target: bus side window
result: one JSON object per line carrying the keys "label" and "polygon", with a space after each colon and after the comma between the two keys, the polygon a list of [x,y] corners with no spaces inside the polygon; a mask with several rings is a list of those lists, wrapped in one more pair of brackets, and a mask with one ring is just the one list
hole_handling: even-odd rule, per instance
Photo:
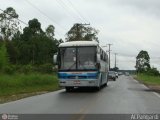
{"label": "bus side window", "polygon": [[105,61],[105,53],[103,51],[103,61]]}
{"label": "bus side window", "polygon": [[106,54],[104,52],[104,61],[106,61]]}
{"label": "bus side window", "polygon": [[100,54],[101,60],[103,60],[104,56],[103,57],[103,53],[102,49]]}
{"label": "bus side window", "polygon": [[105,53],[103,51],[102,57],[103,55],[102,59],[104,62],[105,58]]}

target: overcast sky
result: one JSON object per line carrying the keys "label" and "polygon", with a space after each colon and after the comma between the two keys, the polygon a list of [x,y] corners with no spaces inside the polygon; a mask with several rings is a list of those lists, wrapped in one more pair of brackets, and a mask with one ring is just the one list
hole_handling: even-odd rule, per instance
{"label": "overcast sky", "polygon": [[[160,0],[0,0],[0,8],[4,10],[8,7],[13,7],[19,15],[19,19],[23,20],[24,22],[28,23],[28,21],[36,17],[41,23],[43,30],[50,24],[55,25],[55,37],[64,39],[67,31],[72,27],[74,23],[90,23],[91,26],[99,30],[98,39],[99,37],[100,45],[103,46],[109,43],[113,44],[111,47],[112,52],[111,57],[111,67],[115,66],[114,65],[114,53],[118,53],[117,58],[117,66],[121,69],[134,69],[136,57],[140,50],[147,50],[151,58],[151,66],[157,67],[160,71]],[[21,24],[23,28],[26,25]],[[109,49],[106,46],[105,50]]]}

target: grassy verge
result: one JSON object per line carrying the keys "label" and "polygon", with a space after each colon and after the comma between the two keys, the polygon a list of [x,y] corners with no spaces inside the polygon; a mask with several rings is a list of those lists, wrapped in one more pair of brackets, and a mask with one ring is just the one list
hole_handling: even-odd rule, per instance
{"label": "grassy verge", "polygon": [[137,79],[142,82],[149,85],[160,85],[160,77],[158,76],[151,76],[143,74],[140,74],[136,76],[136,80]]}
{"label": "grassy verge", "polygon": [[140,75],[135,76],[135,80],[136,79],[140,82],[144,84],[149,87],[151,91],[154,91],[160,93],[160,77],[158,76],[151,76],[143,74],[138,74]]}
{"label": "grassy verge", "polygon": [[12,75],[0,74],[0,102],[5,102],[5,98],[8,101],[10,98],[17,99],[33,95],[45,92],[52,91],[59,89],[58,85],[58,81],[56,75],[46,74],[33,73],[31,74],[14,74]]}

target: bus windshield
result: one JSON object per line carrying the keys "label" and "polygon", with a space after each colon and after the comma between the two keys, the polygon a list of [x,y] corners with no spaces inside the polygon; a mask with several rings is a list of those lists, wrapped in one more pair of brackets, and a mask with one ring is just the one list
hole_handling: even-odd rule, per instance
{"label": "bus windshield", "polygon": [[65,48],[60,48],[60,70],[87,70],[96,69],[95,62],[96,64],[96,47],[63,47]]}

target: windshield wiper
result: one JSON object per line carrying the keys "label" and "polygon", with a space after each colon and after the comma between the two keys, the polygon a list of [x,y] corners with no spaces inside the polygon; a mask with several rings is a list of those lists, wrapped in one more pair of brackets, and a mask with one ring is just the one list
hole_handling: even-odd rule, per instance
{"label": "windshield wiper", "polygon": [[79,60],[78,62],[80,63],[78,64],[82,66],[84,70],[86,70],[86,66],[85,68],[84,64],[82,64]]}
{"label": "windshield wiper", "polygon": [[71,69],[76,63],[75,61],[67,70],[71,70]]}

